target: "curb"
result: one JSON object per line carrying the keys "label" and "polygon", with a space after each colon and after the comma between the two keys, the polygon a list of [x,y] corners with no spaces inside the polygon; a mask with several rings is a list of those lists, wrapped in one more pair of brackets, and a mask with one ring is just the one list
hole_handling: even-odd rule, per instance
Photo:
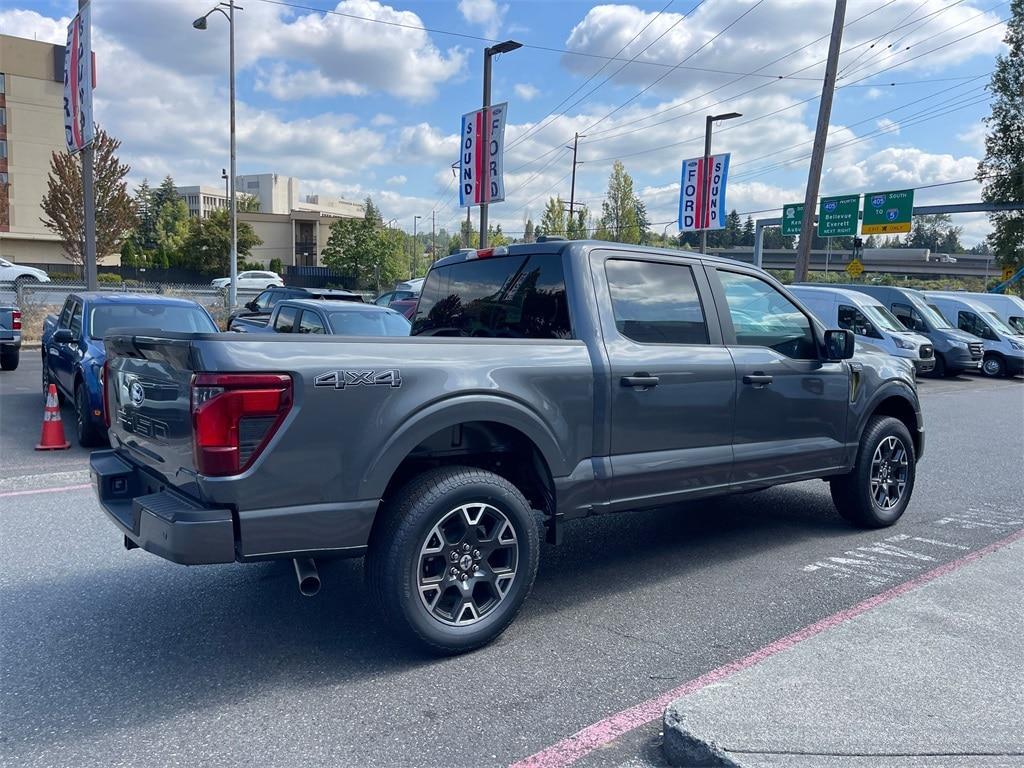
{"label": "curb", "polygon": [[694,735],[687,727],[685,714],[676,709],[681,700],[666,707],[663,718],[663,752],[669,764],[683,768],[741,768],[741,764],[736,762],[718,745]]}

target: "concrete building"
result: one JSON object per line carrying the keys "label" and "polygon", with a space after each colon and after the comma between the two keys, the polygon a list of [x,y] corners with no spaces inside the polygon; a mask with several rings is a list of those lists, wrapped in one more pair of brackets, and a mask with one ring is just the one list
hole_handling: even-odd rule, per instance
{"label": "concrete building", "polygon": [[52,152],[65,152],[63,111],[63,81],[64,47],[0,34],[0,257],[16,262],[67,264],[58,237],[44,227],[40,219],[43,214],[40,204],[45,193]]}
{"label": "concrete building", "polygon": [[176,191],[184,200],[188,208],[190,217],[208,218],[213,211],[228,208],[228,197],[220,188],[205,186],[188,186],[184,187],[176,187]]}

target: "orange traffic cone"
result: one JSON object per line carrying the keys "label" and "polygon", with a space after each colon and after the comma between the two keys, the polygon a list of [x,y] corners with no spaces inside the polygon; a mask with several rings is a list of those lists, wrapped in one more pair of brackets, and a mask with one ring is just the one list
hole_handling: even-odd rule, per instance
{"label": "orange traffic cone", "polygon": [[40,443],[35,446],[36,450],[61,450],[70,448],[70,443],[66,441],[64,433],[56,387],[54,383],[50,383],[48,391],[41,434]]}

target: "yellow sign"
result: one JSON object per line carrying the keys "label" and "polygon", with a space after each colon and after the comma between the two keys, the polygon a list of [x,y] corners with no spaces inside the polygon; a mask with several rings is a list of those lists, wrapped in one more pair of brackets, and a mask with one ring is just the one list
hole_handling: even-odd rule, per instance
{"label": "yellow sign", "polygon": [[1001,278],[1003,282],[1007,281],[1012,278],[1016,271],[1014,267],[1004,267]]}
{"label": "yellow sign", "polygon": [[860,260],[856,259],[851,260],[846,267],[847,274],[852,278],[857,278],[864,272],[864,268]]}

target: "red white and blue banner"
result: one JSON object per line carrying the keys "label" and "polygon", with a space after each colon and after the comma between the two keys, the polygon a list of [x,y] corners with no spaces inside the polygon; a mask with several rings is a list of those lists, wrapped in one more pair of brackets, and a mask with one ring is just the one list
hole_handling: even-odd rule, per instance
{"label": "red white and blue banner", "polygon": [[678,223],[679,231],[689,231],[724,228],[726,215],[725,199],[730,153],[683,160],[682,168]]}
{"label": "red white and blue banner", "polygon": [[94,64],[91,47],[91,5],[86,3],[68,26],[64,73],[64,122],[66,141],[69,152],[74,153],[84,149],[93,141],[95,130],[94,126],[92,92],[95,80],[93,68]]}
{"label": "red white and blue banner", "polygon": [[460,207],[470,207],[504,200],[503,164],[504,135],[507,107],[507,102],[462,115],[462,120],[459,171]]}

